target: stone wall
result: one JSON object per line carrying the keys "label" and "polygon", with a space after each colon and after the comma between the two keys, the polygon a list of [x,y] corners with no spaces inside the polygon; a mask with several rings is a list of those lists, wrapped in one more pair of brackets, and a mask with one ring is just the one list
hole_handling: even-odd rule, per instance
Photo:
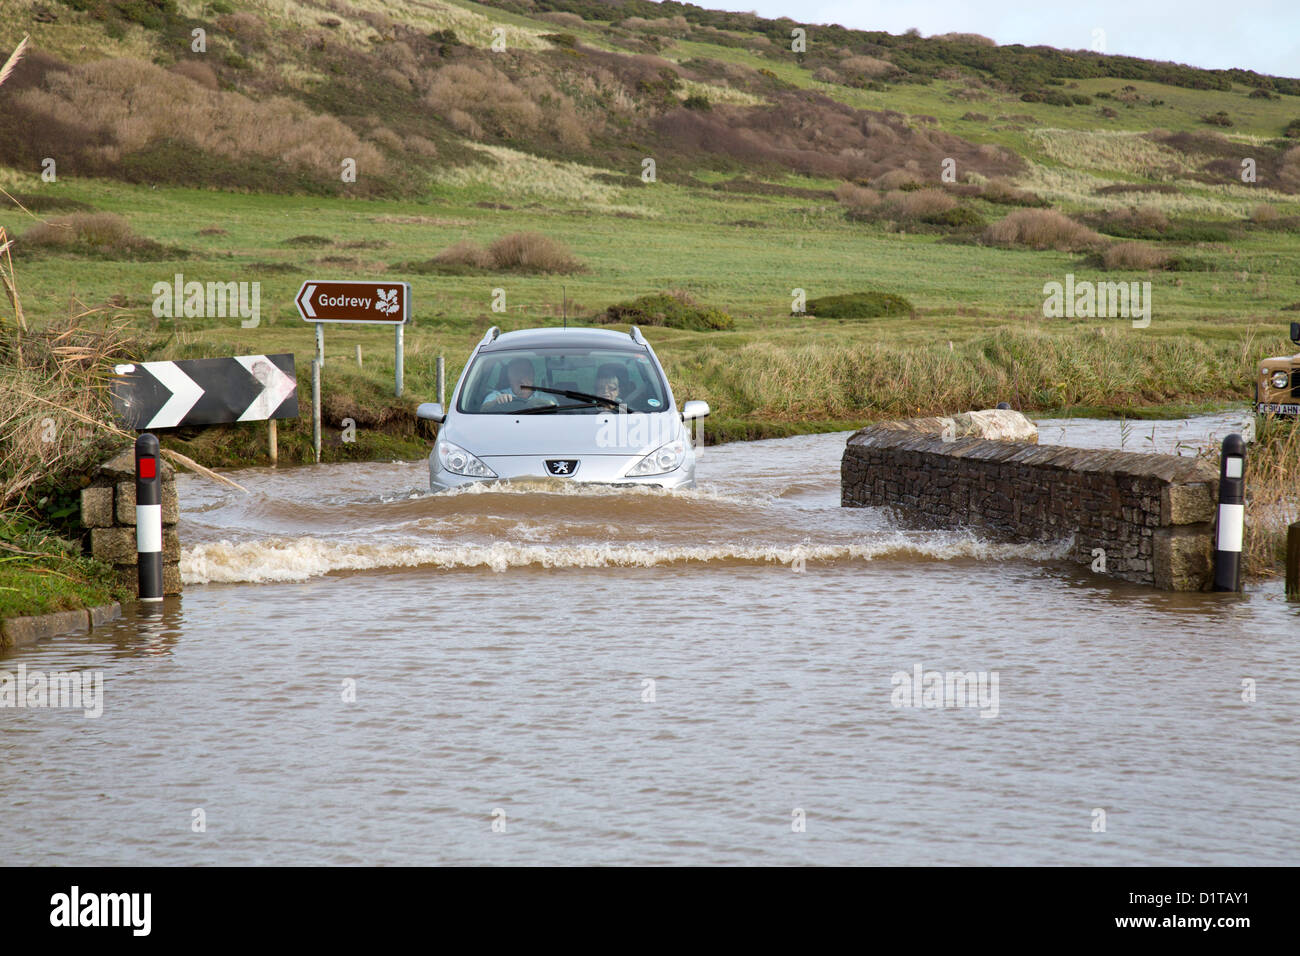
{"label": "stone wall", "polygon": [[[81,491],[81,516],[83,525],[90,529],[92,554],[97,558],[113,565],[123,585],[135,592],[138,587],[135,512],[135,459],[133,446],[129,446],[101,465],[92,478],[91,484]],[[163,536],[163,574],[164,594],[181,594],[182,587],[179,569],[180,546],[175,527],[180,518],[174,468],[164,460],[160,460]]]}
{"label": "stone wall", "polygon": [[1103,550],[1106,575],[1170,590],[1206,590],[1212,583],[1212,536],[1218,481],[1217,469],[1205,462],[1185,457],[1040,446],[1032,441],[1003,441],[967,436],[948,419],[933,418],[887,423],[862,429],[849,439],[842,461],[842,506],[889,506],[918,524],[931,527],[973,527],[1022,540],[1057,541],[1073,537],[1072,559],[1092,567],[1096,562],[1095,548]]}

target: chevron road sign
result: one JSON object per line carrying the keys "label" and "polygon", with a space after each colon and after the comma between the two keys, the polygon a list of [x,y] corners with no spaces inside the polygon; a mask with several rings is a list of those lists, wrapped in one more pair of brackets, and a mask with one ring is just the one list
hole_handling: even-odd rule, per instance
{"label": "chevron road sign", "polygon": [[187,425],[203,425],[297,417],[299,413],[293,353],[177,361],[163,361],[118,365],[111,391],[115,411],[129,429],[149,430]]}

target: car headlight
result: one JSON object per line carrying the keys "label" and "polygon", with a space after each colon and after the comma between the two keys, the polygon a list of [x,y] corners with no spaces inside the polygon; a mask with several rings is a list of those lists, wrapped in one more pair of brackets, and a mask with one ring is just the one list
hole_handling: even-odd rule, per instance
{"label": "car headlight", "polygon": [[627,473],[628,477],[655,475],[670,472],[680,467],[684,458],[686,447],[684,442],[679,440],[664,445],[642,459]]}
{"label": "car headlight", "polygon": [[1271,385],[1275,389],[1284,389],[1288,386],[1289,378],[1288,373],[1284,370],[1277,370],[1272,373],[1270,380]]}
{"label": "car headlight", "polygon": [[444,470],[454,474],[470,477],[496,477],[495,473],[476,457],[461,447],[448,441],[439,441],[437,445],[437,453],[439,462]]}

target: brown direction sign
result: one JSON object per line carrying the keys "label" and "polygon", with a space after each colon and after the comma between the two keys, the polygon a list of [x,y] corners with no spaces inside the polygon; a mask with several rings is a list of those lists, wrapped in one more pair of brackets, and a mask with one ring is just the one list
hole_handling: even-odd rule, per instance
{"label": "brown direction sign", "polygon": [[402,325],[410,320],[410,286],[405,282],[309,280],[303,283],[295,300],[295,305],[305,321],[314,323],[331,322]]}

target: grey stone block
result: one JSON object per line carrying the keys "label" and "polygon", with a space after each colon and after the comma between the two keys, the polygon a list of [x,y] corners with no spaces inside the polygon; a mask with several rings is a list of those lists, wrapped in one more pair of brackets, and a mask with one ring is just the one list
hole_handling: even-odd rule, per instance
{"label": "grey stone block", "polygon": [[1195,526],[1184,525],[1158,529],[1154,537],[1153,573],[1155,586],[1164,590],[1181,591],[1202,591],[1207,589],[1213,581],[1212,558],[1212,525],[1204,524]]}
{"label": "grey stone block", "polygon": [[39,640],[63,634],[76,633],[85,633],[88,629],[88,617],[86,609],[80,609],[27,617],[17,617],[5,619],[0,627],[0,644],[7,648],[29,645]]}
{"label": "grey stone block", "polygon": [[[116,487],[116,523],[120,525],[135,525],[135,484],[133,480],[119,482]],[[161,488],[162,520],[165,525],[175,525],[179,520],[179,505],[175,482],[164,480]]]}
{"label": "grey stone block", "polygon": [[112,527],[114,512],[113,504],[114,494],[112,486],[93,486],[81,490],[81,520],[84,527],[92,528]]}

